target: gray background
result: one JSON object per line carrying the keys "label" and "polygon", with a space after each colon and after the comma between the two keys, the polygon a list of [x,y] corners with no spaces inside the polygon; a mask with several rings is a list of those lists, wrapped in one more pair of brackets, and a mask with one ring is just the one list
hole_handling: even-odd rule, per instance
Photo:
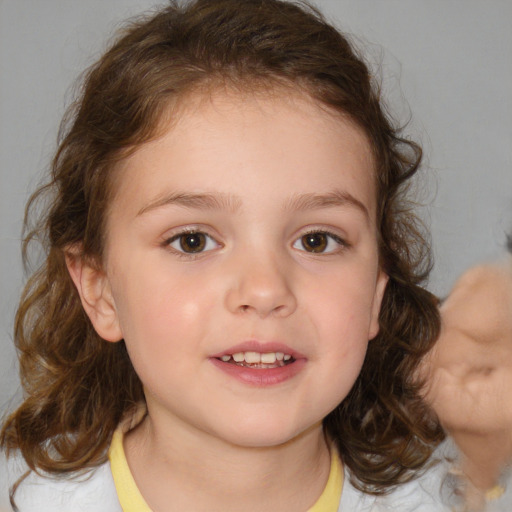
{"label": "gray background", "polygon": [[[354,35],[383,79],[384,91],[392,108],[403,122],[411,118],[407,132],[424,145],[428,178],[422,181],[419,196],[426,204],[423,215],[432,228],[436,265],[429,287],[436,293],[446,294],[457,275],[473,263],[499,257],[504,251],[505,233],[512,225],[512,0],[317,0],[316,4],[342,29]],[[20,257],[20,235],[24,204],[41,179],[54,150],[58,123],[71,97],[71,87],[80,72],[100,56],[108,38],[125,18],[162,3],[151,0],[0,0],[0,248],[0,412],[18,388],[11,335],[14,312],[23,281]]]}

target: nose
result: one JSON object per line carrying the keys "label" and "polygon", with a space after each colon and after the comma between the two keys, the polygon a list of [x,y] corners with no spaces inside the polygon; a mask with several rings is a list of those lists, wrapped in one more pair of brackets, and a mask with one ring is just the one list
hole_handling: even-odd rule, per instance
{"label": "nose", "polygon": [[291,267],[284,262],[278,262],[276,257],[269,255],[257,257],[241,256],[237,262],[231,261],[229,273],[231,278],[226,295],[226,307],[233,313],[252,313],[262,318],[273,316],[286,317],[293,313],[297,307],[296,297],[290,285],[293,281]]}

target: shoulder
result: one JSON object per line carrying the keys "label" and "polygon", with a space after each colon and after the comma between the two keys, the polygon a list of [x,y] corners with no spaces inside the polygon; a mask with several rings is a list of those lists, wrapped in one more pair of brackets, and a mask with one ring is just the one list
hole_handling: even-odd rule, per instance
{"label": "shoulder", "polygon": [[445,461],[439,461],[422,473],[417,479],[397,487],[394,491],[378,500],[379,505],[374,512],[394,511],[399,512],[408,512],[413,510],[416,512],[446,512],[454,510],[446,500],[444,488],[447,474],[448,466]]}
{"label": "shoulder", "polygon": [[[117,497],[110,469],[108,462],[91,471],[77,476],[54,477],[47,475],[41,475],[31,472],[22,482],[15,494],[15,502],[21,512],[82,512],[122,512]],[[21,456],[15,456],[6,460],[2,454],[0,464],[0,512],[11,510],[9,503],[9,488],[28,470]]]}
{"label": "shoulder", "polygon": [[441,462],[432,466],[413,481],[398,486],[385,495],[375,496],[363,493],[354,487],[350,481],[350,474],[346,474],[339,510],[341,512],[348,510],[360,512],[412,512],[447,512],[453,510],[443,503],[442,489],[447,467],[445,462]]}
{"label": "shoulder", "polygon": [[[434,453],[432,465],[416,479],[408,483],[398,486],[388,494],[383,496],[373,496],[363,493],[350,484],[350,475],[346,475],[346,479],[338,512],[343,512],[347,510],[361,512],[451,512],[455,510],[466,510],[465,505],[462,500],[461,485],[456,468],[458,454],[453,442],[448,438]],[[501,484],[485,495],[485,512],[508,512],[512,510],[512,470],[502,475]]]}

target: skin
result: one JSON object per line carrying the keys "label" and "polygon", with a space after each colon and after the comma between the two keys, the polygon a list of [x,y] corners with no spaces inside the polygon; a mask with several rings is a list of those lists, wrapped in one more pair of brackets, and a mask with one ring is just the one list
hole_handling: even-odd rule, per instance
{"label": "skin", "polygon": [[[125,437],[126,456],[138,487],[152,510],[241,510],[273,510],[288,511],[307,510],[321,494],[329,473],[329,451],[322,429],[322,419],[346,397],[360,370],[368,343],[378,332],[378,314],[387,278],[378,265],[375,189],[371,151],[364,134],[349,121],[313,103],[308,97],[287,91],[263,97],[223,91],[190,102],[179,118],[160,138],[144,145],[126,159],[117,171],[116,192],[107,221],[107,244],[103,271],[74,258],[68,260],[70,271],[97,332],[112,343],[124,339],[136,371],[144,385],[148,411],[146,419]],[[248,340],[264,343],[282,343],[304,356],[299,373],[278,384],[257,386],[236,379],[212,365],[212,356]],[[180,244],[180,233],[188,230],[207,234],[205,250],[188,255]],[[327,233],[325,252],[314,253],[303,243],[305,233]]]}
{"label": "skin", "polygon": [[480,265],[470,269],[461,276],[441,308],[442,324],[441,335],[428,361],[429,383],[427,397],[443,424],[462,452],[462,469],[475,489],[470,489],[473,501],[479,499],[478,489],[485,491],[495,485],[506,462],[512,458],[512,407],[509,391],[512,387],[512,355],[510,349],[512,338],[512,262],[510,258],[500,263]]}

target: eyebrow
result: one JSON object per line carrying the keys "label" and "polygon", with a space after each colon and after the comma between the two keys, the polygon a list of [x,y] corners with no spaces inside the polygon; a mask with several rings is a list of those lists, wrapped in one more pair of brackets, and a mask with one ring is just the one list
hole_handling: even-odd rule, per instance
{"label": "eyebrow", "polygon": [[348,192],[340,190],[338,190],[324,194],[309,193],[293,196],[285,206],[285,210],[297,211],[301,211],[333,207],[345,207],[347,206],[355,208],[361,212],[365,217],[368,222],[370,219],[370,215],[367,207],[358,199]]}
{"label": "eyebrow", "polygon": [[[156,198],[140,209],[136,215],[139,216],[159,208],[171,205],[176,205],[188,208],[204,210],[226,210],[234,213],[241,209],[242,205],[241,199],[234,195],[221,193],[199,193],[177,192]],[[345,191],[339,190],[324,194],[308,193],[293,196],[284,206],[283,211],[303,211],[334,207],[344,207],[348,206],[353,207],[362,212],[368,222],[371,218],[368,210],[365,205],[351,194]]]}
{"label": "eyebrow", "polygon": [[227,210],[234,213],[241,208],[241,200],[235,196],[228,194],[218,193],[214,194],[204,193],[199,194],[183,192],[177,192],[154,199],[146,205],[141,208],[137,214],[139,216],[151,211],[165,206],[174,205],[203,210]]}

